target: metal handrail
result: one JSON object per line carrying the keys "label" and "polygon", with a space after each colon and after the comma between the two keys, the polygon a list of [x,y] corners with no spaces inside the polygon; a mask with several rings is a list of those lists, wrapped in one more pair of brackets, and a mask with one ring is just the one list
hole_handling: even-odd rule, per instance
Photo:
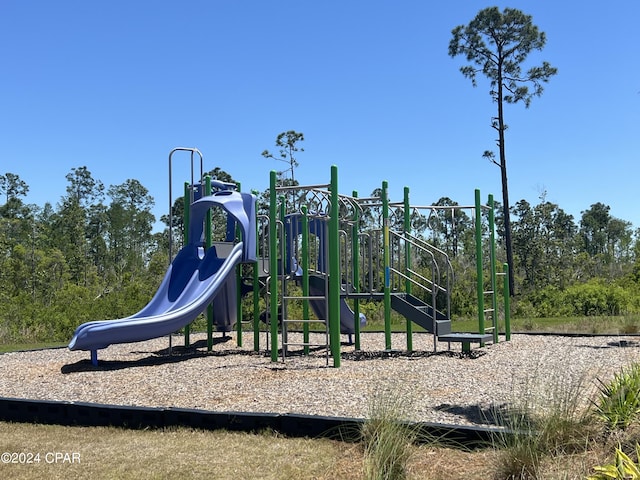
{"label": "metal handrail", "polygon": [[[453,267],[448,254],[444,251],[427,242],[423,239],[412,235],[406,232],[406,236],[416,241],[416,243],[424,248],[439,254],[440,256],[444,257],[446,265],[446,278],[447,282],[445,291],[447,302],[447,316],[449,316],[451,309],[451,294],[455,281],[455,276]],[[441,281],[438,278],[438,283]]]}
{"label": "metal handrail", "polygon": [[[439,285],[441,276],[440,275],[440,270],[435,257],[434,253],[427,248],[425,248],[419,243],[413,240],[409,235],[399,232],[394,231],[390,231],[390,235],[403,240],[410,245],[414,246],[419,249],[423,253],[427,253],[431,258],[433,267],[435,267],[437,274],[437,281],[434,282]],[[405,267],[409,268],[408,266]]]}
{"label": "metal handrail", "polygon": [[[430,257],[432,279],[431,280],[412,269],[410,265],[406,265],[407,259],[404,259],[405,264],[403,269],[394,268],[394,265],[390,265],[390,270],[400,278],[407,280],[412,284],[431,294],[432,309],[436,310],[436,297],[438,293],[445,293],[447,302],[446,309],[447,318],[450,314],[450,305],[451,279],[453,275],[453,268],[448,255],[443,251],[419,238],[404,232],[390,231],[391,240],[399,242],[402,241],[407,245],[413,246],[421,253]],[[444,257],[447,269],[446,283],[446,287],[441,285],[441,274],[440,267],[436,258],[436,253],[440,256]],[[403,258],[399,254],[398,259]],[[435,312],[434,317],[435,322]]]}
{"label": "metal handrail", "polygon": [[453,266],[452,265],[448,254],[444,251],[429,243],[423,239],[419,237],[413,235],[409,233],[405,233],[404,236],[410,238],[418,248],[423,248],[434,252],[439,254],[444,257],[447,266],[448,274],[451,275],[451,278],[454,278]]}
{"label": "metal handrail", "polygon": [[[194,155],[198,155],[200,159],[200,183],[202,183],[204,175],[203,164],[203,155],[197,148],[185,147],[176,147],[171,150],[169,154],[169,231],[169,263],[171,263],[173,254],[173,209],[172,186],[172,158],[174,153],[180,151],[185,151],[190,152],[191,168],[191,185],[194,185]],[[193,191],[192,189],[190,199],[190,204],[193,203]]]}

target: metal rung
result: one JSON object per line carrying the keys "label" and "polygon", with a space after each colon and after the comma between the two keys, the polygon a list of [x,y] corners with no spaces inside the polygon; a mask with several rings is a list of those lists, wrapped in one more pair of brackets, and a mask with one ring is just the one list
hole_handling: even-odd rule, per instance
{"label": "metal rung", "polygon": [[287,323],[291,322],[310,323],[326,323],[326,319],[285,319],[281,322]]}
{"label": "metal rung", "polygon": [[486,291],[482,292],[486,295],[492,294],[496,293],[492,290],[488,290],[490,291]]}
{"label": "metal rung", "polygon": [[492,307],[491,309],[487,309],[483,310],[484,312],[485,313],[494,312],[494,310]]}
{"label": "metal rung", "polygon": [[323,347],[328,347],[329,344],[328,343],[324,344],[308,343],[303,342],[299,343],[295,342],[297,343],[286,343],[287,346],[296,346]]}
{"label": "metal rung", "polygon": [[284,296],[283,298],[286,300],[324,300],[328,297],[322,296]]}

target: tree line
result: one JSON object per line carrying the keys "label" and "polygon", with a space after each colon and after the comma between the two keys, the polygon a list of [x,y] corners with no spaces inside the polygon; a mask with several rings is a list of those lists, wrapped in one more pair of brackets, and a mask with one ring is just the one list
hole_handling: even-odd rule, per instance
{"label": "tree line", "polygon": [[[66,174],[67,190],[56,204],[46,203],[42,206],[24,203],[30,187],[17,175],[9,173],[0,176],[0,252],[0,340],[66,340],[77,325],[87,320],[115,318],[130,315],[146,304],[157,288],[168,266],[169,231],[173,233],[175,245],[181,245],[183,232],[182,197],[175,201],[171,230],[167,215],[162,217],[163,231],[154,232],[153,197],[140,181],[133,179],[107,187],[83,165]],[[640,311],[640,233],[627,221],[613,217],[608,206],[602,203],[592,204],[577,220],[542,195],[537,206],[521,199],[511,208],[516,292],[514,314],[533,316],[621,314]],[[416,231],[449,253],[457,269],[456,281],[462,290],[474,281],[473,221],[463,210],[456,210],[454,215],[434,214],[431,219],[414,220]],[[470,315],[473,308],[473,295],[454,296],[453,311],[460,315]],[[233,182],[232,176],[218,168],[209,173],[221,180]],[[362,228],[375,228],[375,215],[370,215]],[[496,219],[497,230],[505,227],[498,205]],[[440,198],[435,205],[457,205],[451,198]],[[499,239],[499,255],[505,258],[504,246]],[[258,201],[264,202],[264,191]]]}

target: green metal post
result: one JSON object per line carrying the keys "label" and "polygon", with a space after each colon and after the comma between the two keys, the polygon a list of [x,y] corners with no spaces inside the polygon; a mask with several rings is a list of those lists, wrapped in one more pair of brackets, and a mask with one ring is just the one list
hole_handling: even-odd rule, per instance
{"label": "green metal post", "polygon": [[[405,274],[407,278],[405,281],[405,292],[410,295],[412,292],[412,285],[409,278],[410,274],[411,258],[411,246],[409,242],[405,240]],[[406,234],[410,233],[411,229],[410,201],[409,198],[409,187],[404,187],[404,203],[403,207],[404,211],[404,233]],[[413,331],[413,323],[408,318],[406,319],[407,351],[413,351],[412,335]],[[432,309],[435,313],[435,304]]]}
{"label": "green metal post", "polygon": [[276,179],[277,174],[276,171],[270,171],[270,192],[269,221],[269,260],[270,264],[269,268],[270,312],[270,329],[271,337],[270,341],[271,357],[272,362],[278,362],[278,263],[278,250],[277,227],[278,220],[277,213]]}
{"label": "green metal post", "polygon": [[301,206],[302,216],[301,220],[302,250],[301,254],[302,280],[302,294],[304,298],[302,303],[303,315],[303,333],[304,353],[305,355],[309,355],[310,351],[309,346],[310,336],[309,325],[308,321],[310,317],[308,295],[309,297],[309,225],[307,207],[307,205]]}
{"label": "green metal post", "polygon": [[390,264],[389,212],[388,195],[388,182],[383,180],[382,185],[383,222],[383,251],[384,273],[384,313],[385,335],[385,346],[386,350],[391,350],[391,313]]}
{"label": "green metal post", "polygon": [[510,308],[509,271],[509,265],[506,263],[503,264],[504,280],[503,294],[504,296],[504,305],[505,327],[505,340],[509,341],[511,337],[510,312]]}
{"label": "green metal post", "polygon": [[[352,253],[353,275],[352,282],[355,293],[360,293],[360,279],[359,274],[360,270],[359,255],[359,222],[360,224],[359,210],[356,209],[353,221],[351,238],[352,236]],[[354,300],[354,323],[355,345],[355,350],[361,350],[360,331],[360,303],[357,296]],[[358,198],[358,192],[353,190],[352,194],[354,198]]]}
{"label": "green metal post", "polygon": [[492,300],[493,339],[494,343],[499,343],[498,318],[498,311],[496,269],[496,248],[495,231],[494,208],[494,198],[491,193],[488,197],[488,204],[489,208],[488,215],[490,239],[490,272],[491,278]]}
{"label": "green metal post", "polygon": [[[207,351],[213,351],[213,321],[214,323],[213,305],[209,304],[207,307]],[[212,246],[212,213],[210,209],[207,213],[205,225],[205,241],[207,250]],[[208,196],[212,194],[211,176],[207,175],[205,178],[205,196]]]}
{"label": "green metal post", "polygon": [[331,172],[330,193],[331,203],[331,210],[329,222],[329,290],[329,313],[328,317],[330,333],[330,344],[334,367],[340,367],[341,362],[340,345],[340,289],[341,285],[340,270],[339,241],[339,205],[338,182],[338,173],[337,166],[331,165]]}
{"label": "green metal post", "polygon": [[[189,242],[190,208],[191,202],[191,193],[189,183],[185,181],[184,186],[184,218],[183,222],[184,228],[184,245],[187,245]],[[190,347],[190,323],[184,327],[184,339],[185,347]]]}
{"label": "green metal post", "polygon": [[480,189],[475,189],[475,232],[476,254],[477,288],[478,320],[478,325],[479,333],[484,334],[485,330],[484,305],[484,289],[483,266],[482,231],[482,220],[480,194]]}

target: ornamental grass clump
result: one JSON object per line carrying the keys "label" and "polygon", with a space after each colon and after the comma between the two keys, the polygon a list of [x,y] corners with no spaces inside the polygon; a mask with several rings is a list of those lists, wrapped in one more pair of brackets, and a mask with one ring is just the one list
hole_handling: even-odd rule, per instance
{"label": "ornamental grass clump", "polygon": [[408,461],[411,456],[413,444],[419,434],[418,427],[414,424],[407,422],[408,406],[408,400],[396,391],[383,389],[377,392],[370,401],[368,408],[368,417],[362,427],[362,439],[364,447],[364,471],[366,480],[402,480],[408,478]]}
{"label": "ornamental grass clump", "polygon": [[546,374],[528,379],[524,390],[513,396],[518,399],[516,405],[504,406],[495,412],[494,416],[502,429],[494,435],[494,447],[498,453],[495,475],[496,479],[538,479],[545,478],[544,467],[550,458],[568,456],[586,451],[589,445],[598,434],[586,408],[584,399],[589,396],[589,390],[584,378],[571,380],[561,375]]}
{"label": "ornamental grass clump", "polygon": [[620,429],[624,430],[637,421],[640,413],[640,364],[635,363],[626,368],[623,367],[609,382],[599,381],[599,394],[598,398],[595,402],[594,409],[597,416],[605,422],[607,428],[611,431]]}

